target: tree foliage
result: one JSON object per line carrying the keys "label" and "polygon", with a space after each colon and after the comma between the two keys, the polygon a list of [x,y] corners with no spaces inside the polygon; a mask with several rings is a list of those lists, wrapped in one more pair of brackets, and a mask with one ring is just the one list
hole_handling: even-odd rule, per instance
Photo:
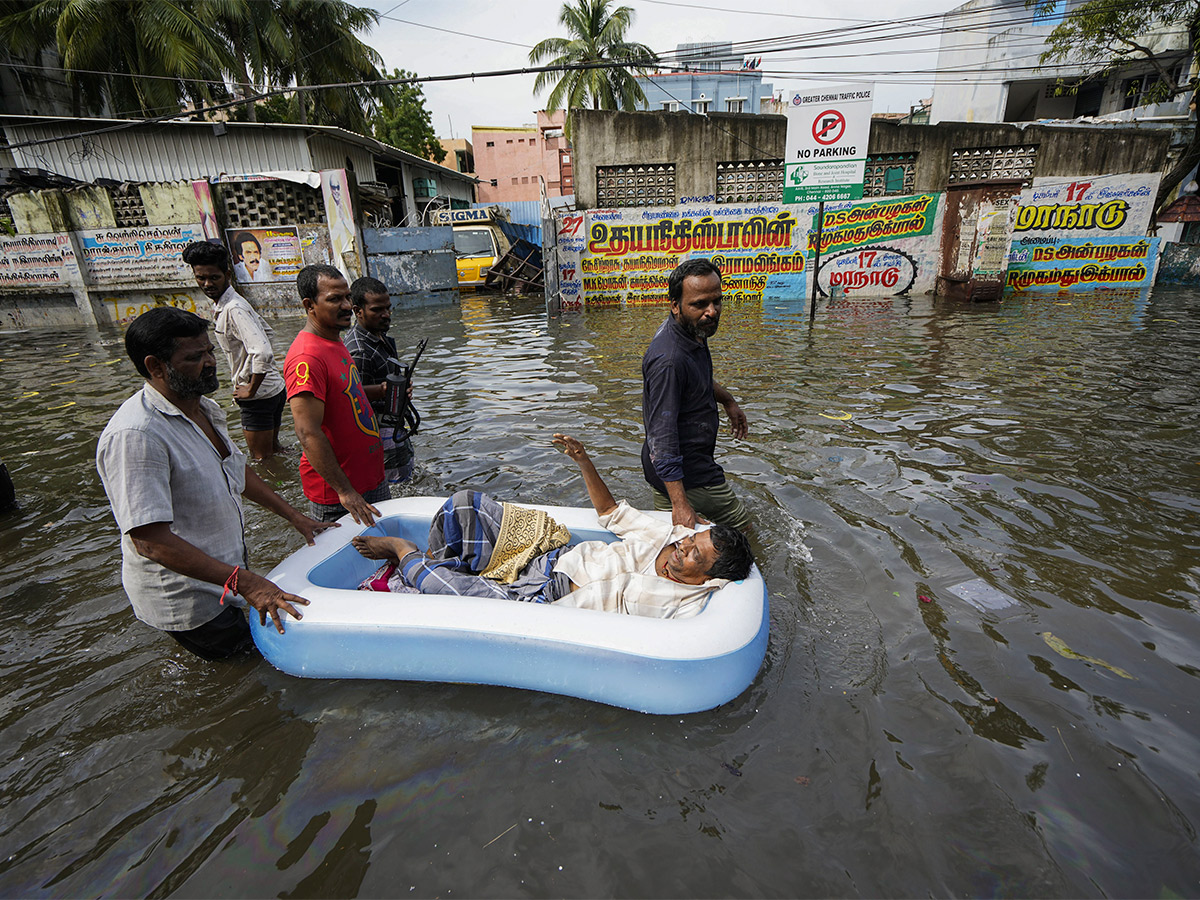
{"label": "tree foliage", "polygon": [[[433,127],[430,112],[426,106],[423,91],[419,84],[396,84],[387,87],[392,94],[390,106],[377,112],[371,122],[371,133],[376,138],[415,155],[441,163],[446,155]],[[385,77],[392,79],[415,78],[417,73],[396,69]]]}
{"label": "tree foliage", "polygon": [[[1200,50],[1200,0],[1088,0],[1072,9],[1049,36],[1040,62],[1063,62],[1081,66],[1090,73],[1110,74],[1133,65],[1148,66],[1158,75],[1147,95],[1151,102],[1163,102],[1183,96],[1189,97],[1194,119],[1200,85],[1194,71],[1173,64],[1179,61],[1162,52],[1160,39],[1164,31],[1185,35],[1186,46],[1193,56]],[[1186,174],[1200,162],[1200,129],[1193,128],[1192,139],[1176,166],[1163,177],[1155,204],[1157,209],[1163,205]],[[1027,6],[1043,14],[1052,12],[1061,0],[1027,0]]]}
{"label": "tree foliage", "polygon": [[[610,0],[575,0],[574,4],[564,3],[557,22],[568,30],[569,37],[552,37],[542,40],[530,51],[529,61],[534,64],[580,67],[560,72],[540,72],[534,86],[535,94],[554,84],[546,104],[547,109],[592,107],[598,109],[635,110],[646,98],[634,75],[643,73],[658,60],[653,51],[645,45],[625,40],[635,13],[629,6],[610,7]],[[610,66],[613,62],[625,65]]]}
{"label": "tree foliage", "polygon": [[[0,0],[0,37],[19,53],[54,48],[82,105],[94,110],[105,99],[118,116],[147,116],[175,112],[186,104],[201,106],[287,87],[379,80],[381,57],[356,36],[378,22],[378,13],[341,0]],[[390,101],[391,93],[375,84],[296,92],[291,102],[298,121],[363,130],[370,115]],[[257,111],[251,107],[246,114],[253,120]]]}

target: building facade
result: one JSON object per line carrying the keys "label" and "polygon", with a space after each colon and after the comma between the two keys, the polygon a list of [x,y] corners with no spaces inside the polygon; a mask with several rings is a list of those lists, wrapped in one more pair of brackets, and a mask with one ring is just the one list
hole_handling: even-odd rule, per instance
{"label": "building facade", "polygon": [[770,104],[773,98],[773,86],[762,82],[762,74],[753,68],[754,63],[732,52],[732,42],[677,44],[675,58],[682,71],[660,71],[636,78],[646,97],[646,103],[642,108],[650,111],[685,112],[701,114],[716,113],[757,113],[773,111],[763,103]]}
{"label": "building facade", "polygon": [[483,204],[513,201],[537,201],[541,195],[540,183],[544,182],[547,197],[567,196],[574,193],[573,158],[571,148],[564,134],[566,114],[563,110],[537,112],[537,124],[516,127],[472,126],[472,142],[477,176],[480,181],[478,188],[478,203]]}
{"label": "building facade", "polygon": [[[1150,60],[1109,73],[1095,73],[1074,65],[1041,64],[1047,38],[1079,0],[1062,0],[1050,14],[1038,16],[1021,0],[971,0],[945,14],[930,121],[987,122],[1018,122],[1100,116],[1119,120],[1187,116],[1186,97],[1160,104],[1148,102],[1159,76]],[[1186,75],[1192,59],[1185,31],[1164,31],[1143,37],[1144,42],[1165,69]]]}

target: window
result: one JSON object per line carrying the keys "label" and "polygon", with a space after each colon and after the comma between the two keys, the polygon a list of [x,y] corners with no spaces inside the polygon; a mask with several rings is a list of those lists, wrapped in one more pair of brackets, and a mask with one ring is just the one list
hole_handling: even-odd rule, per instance
{"label": "window", "polygon": [[706,115],[709,111],[711,101],[706,99],[700,100],[693,101],[693,108],[695,113]]}
{"label": "window", "polygon": [[525,176],[521,178],[521,183],[524,184],[528,184],[530,179],[526,176]]}
{"label": "window", "polygon": [[737,98],[728,98],[726,101],[726,112],[733,113],[742,113],[744,110],[744,105],[746,98],[742,97]]}
{"label": "window", "polygon": [[495,146],[495,142],[493,141],[487,141],[485,146],[490,148]]}
{"label": "window", "polygon": [[678,102],[672,101],[665,101],[661,103],[661,111],[678,111],[679,107]]}
{"label": "window", "polygon": [[864,197],[892,196],[913,193],[915,189],[915,178],[917,154],[913,153],[883,154],[868,156],[864,174]]}
{"label": "window", "polygon": [[[1150,104],[1165,102],[1171,99],[1167,83],[1156,73],[1149,73],[1123,81],[1123,110]],[[1179,62],[1171,72],[1173,81],[1178,85],[1184,80],[1183,62]]]}
{"label": "window", "polygon": [[508,144],[512,144],[514,143],[513,139],[507,139],[506,142]]}
{"label": "window", "polygon": [[675,186],[675,164],[642,164],[619,166],[597,166],[597,202],[600,207],[638,207],[671,206],[676,203]]}
{"label": "window", "polygon": [[717,165],[716,188],[716,203],[782,202],[784,175],[784,163],[782,159],[767,160],[722,162]]}
{"label": "window", "polygon": [[1037,154],[1037,145],[956,149],[952,151],[949,182],[953,184],[974,181],[993,180],[1018,181],[1031,180]]}
{"label": "window", "polygon": [[519,184],[519,179],[516,177],[512,177],[511,181],[513,185]]}

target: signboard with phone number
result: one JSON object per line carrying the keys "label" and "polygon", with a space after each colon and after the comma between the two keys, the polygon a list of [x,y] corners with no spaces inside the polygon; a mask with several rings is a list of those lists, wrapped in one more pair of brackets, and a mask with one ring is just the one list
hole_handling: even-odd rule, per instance
{"label": "signboard with phone number", "polygon": [[787,111],[787,130],[783,203],[794,203],[861,199],[862,194],[874,85],[844,85],[836,87],[794,93]]}

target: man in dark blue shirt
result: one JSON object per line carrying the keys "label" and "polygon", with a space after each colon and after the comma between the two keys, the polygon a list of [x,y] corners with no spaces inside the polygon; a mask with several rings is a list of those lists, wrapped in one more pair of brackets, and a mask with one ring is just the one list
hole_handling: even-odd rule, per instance
{"label": "man in dark blue shirt", "polygon": [[744,438],[748,430],[747,418],[730,393],[713,379],[713,366],[706,340],[718,330],[723,292],[720,272],[709,259],[695,258],[680,264],[667,279],[670,314],[653,338],[643,358],[643,414],[646,437],[642,452],[644,477],[653,490],[655,509],[671,510],[673,523],[694,528],[698,513],[715,522],[744,530],[751,524],[746,509],[727,483],[723,471],[714,458],[719,419],[717,402],[725,406],[734,438]]}

